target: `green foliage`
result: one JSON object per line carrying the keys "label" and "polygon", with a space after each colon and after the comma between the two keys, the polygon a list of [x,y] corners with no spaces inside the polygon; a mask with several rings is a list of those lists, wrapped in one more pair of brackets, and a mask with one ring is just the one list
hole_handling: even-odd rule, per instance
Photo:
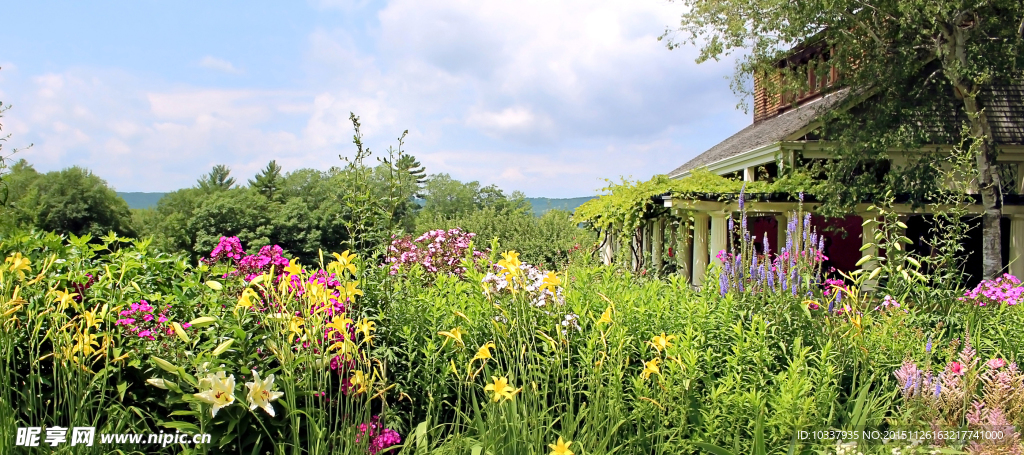
{"label": "green foliage", "polygon": [[605,194],[583,204],[576,211],[576,218],[581,222],[587,222],[596,228],[602,230],[614,229],[620,231],[621,235],[628,236],[640,226],[647,214],[663,210],[652,198],[670,193],[673,198],[689,199],[695,195],[718,194],[730,195],[739,193],[746,184],[746,193],[782,193],[794,195],[800,192],[816,194],[819,184],[804,173],[796,173],[768,182],[763,181],[745,182],[716,175],[705,169],[696,169],[688,176],[678,179],[670,179],[664,175],[657,175],[645,182],[622,179],[621,184],[608,181],[609,185],[602,190]]}
{"label": "green foliage", "polygon": [[559,210],[552,210],[539,217],[534,216],[531,211],[524,208],[513,210],[503,210],[493,207],[485,207],[449,218],[421,216],[417,221],[416,231],[420,233],[436,229],[448,230],[456,227],[477,234],[476,242],[477,246],[486,246],[491,239],[498,239],[504,248],[510,249],[520,252],[524,260],[530,263],[559,268],[564,267],[574,255],[581,256],[586,253],[595,240],[595,234],[590,230],[578,227],[578,223],[570,213]]}
{"label": "green foliage", "polygon": [[280,188],[282,177],[281,173],[282,169],[276,162],[276,160],[271,160],[266,167],[262,170],[252,179],[248,181],[250,188],[255,190],[269,200],[273,201],[278,194]]}
{"label": "green foliage", "polygon": [[210,173],[203,175],[197,182],[198,188],[207,193],[225,190],[232,188],[235,183],[235,179],[230,176],[230,168],[222,164],[218,164],[213,167]]}
{"label": "green foliage", "polygon": [[22,160],[15,164],[6,180],[10,186],[12,221],[18,226],[78,235],[90,234],[96,236],[112,231],[122,235],[134,235],[130,212],[126,203],[102,179],[83,168],[73,167],[44,174],[37,173],[32,167]]}

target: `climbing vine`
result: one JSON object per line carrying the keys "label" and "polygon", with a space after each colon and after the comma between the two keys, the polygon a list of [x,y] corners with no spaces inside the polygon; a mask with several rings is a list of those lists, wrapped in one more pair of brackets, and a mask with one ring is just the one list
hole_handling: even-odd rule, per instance
{"label": "climbing vine", "polygon": [[818,184],[805,172],[793,172],[771,182],[762,181],[746,182],[717,175],[705,169],[697,169],[688,176],[680,179],[671,179],[664,175],[657,175],[646,181],[632,181],[624,178],[618,183],[608,180],[608,186],[602,189],[603,194],[577,208],[575,214],[577,220],[588,223],[597,230],[616,230],[623,241],[628,241],[650,215],[660,210],[653,198],[660,195],[671,194],[674,199],[696,199],[698,195],[718,194],[722,199],[734,194],[738,194],[746,183],[746,193],[779,193],[795,195],[801,192],[813,195]]}

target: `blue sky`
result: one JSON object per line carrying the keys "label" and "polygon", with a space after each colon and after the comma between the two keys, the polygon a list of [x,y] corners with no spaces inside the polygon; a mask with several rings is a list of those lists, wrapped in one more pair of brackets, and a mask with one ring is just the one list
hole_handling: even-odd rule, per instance
{"label": "blue sky", "polygon": [[386,1],[323,0],[306,2],[225,1],[213,2],[13,2],[0,9],[5,19],[0,29],[0,100],[14,107],[3,117],[4,132],[12,134],[9,146],[35,145],[20,154],[42,172],[78,165],[91,169],[120,191],[168,191],[191,185],[215,164],[227,164],[242,182],[275,158],[287,171],[305,167],[324,169],[340,163],[338,155],[352,155],[350,111],[361,117],[365,140],[373,151],[384,152],[406,128],[410,131],[405,147],[433,173],[445,173],[537,197],[570,197],[594,194],[608,180],[622,176],[642,179],[669,171],[748,124],[751,116],[735,108],[738,98],[728,89],[733,61],[694,64],[696,49],[687,46],[670,52],[655,38],[679,19],[680,5],[659,0],[469,1],[413,0]]}

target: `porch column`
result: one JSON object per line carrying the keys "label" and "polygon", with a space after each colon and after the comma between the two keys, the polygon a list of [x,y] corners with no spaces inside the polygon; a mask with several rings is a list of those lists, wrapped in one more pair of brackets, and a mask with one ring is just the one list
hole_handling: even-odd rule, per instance
{"label": "porch column", "polygon": [[782,249],[786,243],[786,231],[788,223],[788,216],[784,214],[778,214],[774,216],[777,224],[777,235],[775,240],[776,244],[772,246],[772,251],[776,253],[781,253]]}
{"label": "porch column", "polygon": [[711,213],[710,254],[712,264],[721,266],[722,262],[717,257],[718,253],[727,248],[727,217],[729,214],[719,211]]}
{"label": "porch column", "polygon": [[652,252],[652,235],[654,223],[653,220],[646,220],[643,224],[643,236],[642,240],[643,250],[642,268],[648,268],[651,266]]}
{"label": "porch column", "polygon": [[1024,279],[1024,216],[1019,215],[1011,217],[1010,226],[1010,236],[1011,244],[1009,260],[1009,264],[1010,274],[1020,279]]}
{"label": "porch column", "polygon": [[652,238],[653,246],[652,262],[653,272],[660,273],[663,267],[665,219],[661,217],[652,222],[653,232]]}
{"label": "porch column", "polygon": [[744,168],[743,180],[747,182],[751,182],[755,181],[756,170],[754,166]]}
{"label": "porch column", "polygon": [[615,247],[614,249],[613,243],[617,240],[614,232],[610,229],[606,229],[603,234],[604,236],[604,244],[602,247],[600,254],[601,260],[604,265],[611,265],[614,259]]}
{"label": "porch column", "polygon": [[698,212],[693,214],[693,236],[692,259],[692,266],[691,271],[693,284],[698,287],[702,286],[709,261],[708,248],[708,238],[709,234],[708,227],[708,214],[705,212]]}
{"label": "porch column", "polygon": [[693,247],[691,230],[693,225],[690,221],[681,221],[675,243],[676,254],[675,258],[678,272],[684,279],[692,283],[693,273],[693,264],[692,260],[693,256]]}

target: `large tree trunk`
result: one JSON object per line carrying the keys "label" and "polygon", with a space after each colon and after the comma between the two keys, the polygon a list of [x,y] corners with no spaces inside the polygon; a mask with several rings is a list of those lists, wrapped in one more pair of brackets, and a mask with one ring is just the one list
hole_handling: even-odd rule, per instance
{"label": "large tree trunk", "polygon": [[982,197],[983,213],[983,232],[982,237],[983,271],[984,278],[989,279],[996,278],[1002,268],[1001,241],[1001,226],[1000,228],[1002,200],[1000,175],[996,163],[997,149],[986,112],[978,97],[981,88],[976,81],[964,75],[964,69],[970,67],[966,51],[966,43],[973,21],[977,21],[977,16],[969,12],[964,12],[944,30],[945,40],[940,50],[945,73],[952,84],[956,97],[963,100],[963,105],[969,120],[971,144],[975,147],[978,178],[978,188]]}

